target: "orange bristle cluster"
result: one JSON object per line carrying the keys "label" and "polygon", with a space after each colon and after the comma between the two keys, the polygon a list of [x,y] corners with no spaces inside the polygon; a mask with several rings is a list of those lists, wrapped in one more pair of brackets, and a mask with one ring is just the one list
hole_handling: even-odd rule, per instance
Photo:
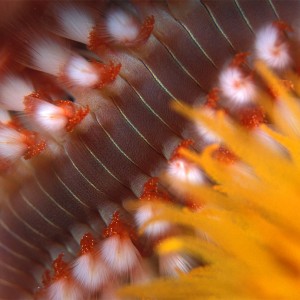
{"label": "orange bristle cluster", "polygon": [[83,255],[88,253],[94,250],[96,244],[96,240],[91,233],[86,233],[82,238],[80,242],[80,255]]}
{"label": "orange bristle cluster", "polygon": [[121,238],[125,237],[132,236],[132,233],[129,232],[133,231],[125,224],[120,220],[120,213],[117,211],[113,213],[112,219],[109,225],[103,232],[103,236],[104,238],[108,238],[115,235],[119,236]]}
{"label": "orange bristle cluster", "polygon": [[152,201],[156,199],[157,200],[171,201],[170,198],[169,194],[161,188],[159,186],[159,179],[158,177],[154,177],[152,178],[151,178],[144,184],[143,191],[140,197],[138,198],[141,200]]}

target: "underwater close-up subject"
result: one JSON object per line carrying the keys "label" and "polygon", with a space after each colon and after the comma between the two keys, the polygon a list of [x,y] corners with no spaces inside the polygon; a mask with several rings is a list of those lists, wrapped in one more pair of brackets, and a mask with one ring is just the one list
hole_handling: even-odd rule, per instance
{"label": "underwater close-up subject", "polygon": [[236,299],[297,300],[300,296],[300,0],[85,0],[1,0],[0,6],[0,300],[159,300]]}

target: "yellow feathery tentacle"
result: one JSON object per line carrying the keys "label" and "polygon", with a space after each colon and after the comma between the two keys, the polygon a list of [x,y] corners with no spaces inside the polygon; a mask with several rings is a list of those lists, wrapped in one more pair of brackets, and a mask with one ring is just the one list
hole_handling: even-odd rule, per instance
{"label": "yellow feathery tentacle", "polygon": [[[288,135],[292,137],[299,137],[300,119],[300,107],[296,100],[287,89],[284,85],[266,65],[260,61],[255,62],[255,68],[257,72],[261,75],[268,85],[271,86],[273,91],[279,100],[278,104],[280,109],[277,109],[275,121],[277,125],[283,133]],[[289,122],[284,118],[282,118],[283,114],[283,110],[286,115],[287,113],[290,120]]]}
{"label": "yellow feathery tentacle", "polygon": [[[300,167],[300,137],[293,125],[300,126],[297,122],[286,122],[287,115],[293,119],[300,120],[300,108],[295,97],[288,91],[284,85],[262,62],[258,61],[255,65],[255,69],[279,98],[280,105],[263,92],[259,93],[258,100],[260,104],[267,107],[266,111],[273,122],[273,129],[264,124],[253,130],[247,130],[237,124],[221,111],[216,112],[216,117],[212,118],[204,109],[194,109],[179,102],[173,103],[174,109],[181,114],[204,126],[222,138],[222,143],[237,156],[238,160],[226,165],[213,155],[220,145],[215,144],[207,146],[200,154],[183,148],[178,151],[183,158],[199,166],[213,182],[199,185],[183,182],[164,174],[161,178],[168,184],[179,185],[194,202],[203,204],[203,208],[196,212],[177,206],[161,202],[155,203],[161,213],[147,222],[141,230],[153,222],[163,220],[180,225],[191,230],[188,235],[171,237],[158,244],[156,248],[158,255],[166,255],[173,253],[187,253],[205,263],[187,274],[179,274],[179,278],[155,281],[148,285],[126,287],[120,291],[122,295],[140,296],[160,299],[299,299],[300,267]],[[275,147],[261,138],[261,132],[277,143]],[[200,232],[205,232],[208,238],[204,240]],[[176,296],[171,288],[176,283]]]}
{"label": "yellow feathery tentacle", "polygon": [[280,144],[285,147],[288,151],[294,164],[297,169],[300,167],[300,140],[296,138],[288,137],[290,136],[285,136],[281,134],[262,124],[260,127],[260,129],[272,138],[272,139]]}

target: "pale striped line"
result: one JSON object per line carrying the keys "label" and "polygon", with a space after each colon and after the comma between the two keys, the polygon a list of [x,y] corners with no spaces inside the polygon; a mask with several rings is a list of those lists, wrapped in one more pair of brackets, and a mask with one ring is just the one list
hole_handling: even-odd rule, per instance
{"label": "pale striped line", "polygon": [[[138,168],[142,171],[136,163],[124,152],[111,136],[107,130],[101,125],[98,119],[99,118],[96,118],[98,123],[101,127],[109,139],[114,145],[121,154],[126,157],[127,161],[128,160]],[[128,123],[131,124],[125,115],[123,115],[122,111],[119,110],[120,112]]]}
{"label": "pale striped line", "polygon": [[30,273],[26,272],[23,270],[18,269],[12,266],[7,264],[6,262],[0,261],[0,265],[5,268],[15,273],[16,273],[28,276],[29,274]]}
{"label": "pale striped line", "polygon": [[102,166],[105,171],[117,181],[125,187],[127,188],[127,186],[126,186],[111,172],[99,159],[89,147],[81,138],[81,141],[82,143],[91,155],[97,162],[97,163]]}
{"label": "pale striped line", "polygon": [[[176,56],[175,53],[173,53],[172,49],[161,40],[157,37],[156,38],[165,49],[172,57],[177,64],[198,86],[202,91],[206,91],[205,90],[198,80],[193,76],[181,62]],[[188,32],[190,36],[193,41],[198,47],[205,56],[212,64],[214,66],[215,66],[204,50],[201,46],[196,40],[193,40],[193,38],[192,33],[190,33],[188,28],[185,28],[185,25],[179,22],[182,27]]]}
{"label": "pale striped line", "polygon": [[41,184],[35,174],[34,176],[37,184],[41,190],[48,198],[51,202],[52,202],[64,212],[68,215],[75,219],[76,219],[76,217],[63,207],[57,202],[55,200],[44,188]]}
{"label": "pale striped line", "polygon": [[234,0],[237,7],[244,20],[253,34],[254,34],[254,30],[250,22],[242,8],[239,3],[238,0]]}
{"label": "pale striped line", "polygon": [[39,248],[29,243],[17,234],[6,225],[3,221],[4,220],[0,220],[0,226],[4,229],[13,237],[17,240],[31,249],[38,250],[36,251],[40,250]]}
{"label": "pale striped line", "polygon": [[9,201],[8,200],[7,205],[8,207],[14,216],[22,223],[26,225],[26,227],[27,227],[32,231],[43,238],[47,239],[47,237],[40,232],[38,231],[29,224],[22,218],[19,215],[11,205]]}
{"label": "pale striped line", "polygon": [[[146,101],[143,97],[133,85],[124,78],[122,77],[123,80],[131,87],[138,97],[147,108],[148,109],[149,109],[152,114],[168,128],[175,134],[173,135],[175,135],[179,137],[177,133],[170,127],[168,123],[165,122],[163,118],[159,116],[159,114],[155,112],[155,111]],[[154,148],[152,149],[156,150],[159,154],[159,151]]]}
{"label": "pale striped line", "polygon": [[155,80],[160,86],[170,97],[170,98],[179,103],[180,101],[177,99],[176,98],[163,84],[160,80],[155,74],[152,70],[147,64],[147,63],[141,60],[140,60],[151,74],[152,76]]}
{"label": "pale striped line", "polygon": [[[69,159],[71,163],[77,171],[84,179],[86,182],[96,190],[100,192],[102,191],[96,187],[80,170],[70,156],[66,148],[65,151],[65,152],[68,157],[68,159]],[[88,207],[87,204],[86,207]]]}
{"label": "pale striped line", "polygon": [[19,192],[21,196],[28,206],[32,208],[38,215],[42,217],[42,219],[46,221],[49,224],[57,229],[60,229],[61,231],[61,227],[58,226],[51,221],[42,213],[33,205],[32,204],[24,194],[21,191]]}
{"label": "pale striped line", "polygon": [[30,262],[32,264],[31,258],[30,260],[28,257],[27,257],[19,253],[18,253],[13,250],[9,248],[5,245],[1,243],[1,240],[0,242],[0,247],[6,251],[14,256],[26,261]]}
{"label": "pale striped line", "polygon": [[[31,296],[28,291],[14,283],[8,281],[4,279],[0,278],[0,285],[9,287],[22,291],[22,292],[27,294],[28,299],[32,298],[32,294]],[[8,299],[3,299],[6,300]]]}
{"label": "pale striped line", "polygon": [[217,20],[213,14],[210,8],[204,4],[202,3],[206,9],[213,21],[215,25],[227,41],[233,50],[236,52],[236,50],[229,38],[224,31],[217,21]]}
{"label": "pale striped line", "polygon": [[199,42],[194,35],[187,26],[178,20],[177,20],[185,30],[186,30],[190,37],[197,46],[201,51],[204,55],[215,68],[218,69],[214,61],[213,60],[205,50]]}
{"label": "pale striped line", "polygon": [[[273,11],[278,20],[280,20],[281,19],[279,14],[277,10],[272,1],[273,0],[268,0],[269,3],[272,8]],[[283,1],[285,0],[281,0]],[[286,5],[288,5],[287,3]]]}
{"label": "pale striped line", "polygon": [[[86,208],[91,208],[88,205],[83,202],[82,201],[78,196],[73,193],[71,189],[67,186],[57,173],[54,170],[54,173],[57,178],[60,182],[65,188],[72,196],[75,200]],[[82,175],[81,172],[80,174]]]}

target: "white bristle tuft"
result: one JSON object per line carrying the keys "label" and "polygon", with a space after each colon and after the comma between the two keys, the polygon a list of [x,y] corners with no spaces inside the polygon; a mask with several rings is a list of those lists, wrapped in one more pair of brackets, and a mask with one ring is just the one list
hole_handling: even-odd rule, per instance
{"label": "white bristle tuft", "polygon": [[139,26],[134,18],[129,14],[121,10],[113,10],[108,14],[106,23],[107,31],[111,38],[115,39],[118,42],[124,43],[128,42],[132,42],[137,39],[137,38],[139,34],[140,30]]}
{"label": "white bristle tuft", "polygon": [[101,259],[100,255],[93,253],[89,253],[82,255],[76,259],[73,265],[72,272],[74,278],[86,289],[92,292],[99,290],[109,279],[111,275],[111,273],[107,265]]}
{"label": "white bristle tuft", "polygon": [[120,238],[117,234],[104,240],[101,246],[101,252],[103,259],[111,269],[113,271],[121,275],[129,274],[134,267],[139,263],[140,259],[140,255],[138,251],[129,238]]}
{"label": "white bristle tuft", "polygon": [[205,143],[210,144],[215,143],[219,143],[221,140],[217,135],[210,130],[203,126],[198,123],[196,125],[196,129],[198,133],[205,142]]}
{"label": "white bristle tuft", "polygon": [[[279,112],[281,120],[287,124],[285,126],[292,130],[295,135],[300,136],[300,120],[296,116],[292,110],[290,110],[284,101],[277,101],[276,104],[276,110]],[[300,108],[298,105],[297,107],[298,111]]]}
{"label": "white bristle tuft", "polygon": [[269,135],[265,132],[259,128],[252,132],[256,135],[254,136],[267,147],[271,150],[278,153],[282,155],[284,151],[284,149],[282,145],[277,142]]}
{"label": "white bristle tuft", "polygon": [[83,292],[72,282],[74,281],[70,281],[67,279],[60,279],[51,284],[47,290],[47,294],[46,299],[49,300],[64,300],[68,299],[77,300],[82,300],[87,298],[83,296]]}
{"label": "white bristle tuft", "polygon": [[34,89],[31,83],[19,77],[12,75],[8,75],[1,81],[0,88],[0,104],[5,108],[11,110],[20,111],[24,111],[24,103],[23,105],[24,98],[34,92]]}
{"label": "white bristle tuft", "polygon": [[184,182],[194,184],[201,184],[205,181],[203,173],[194,165],[182,159],[177,159],[175,160],[170,162],[167,171],[170,176],[174,176],[177,179]]}
{"label": "white bristle tuft", "polygon": [[99,76],[96,71],[94,67],[90,63],[80,56],[75,55],[71,57],[71,58],[68,62],[65,68],[65,73],[67,77],[70,81],[72,83],[75,85],[83,87],[91,87],[95,85],[99,80]]}
{"label": "white bristle tuft", "polygon": [[232,104],[237,105],[242,105],[250,102],[254,100],[256,95],[256,89],[252,79],[248,76],[245,76],[242,71],[238,68],[234,67],[228,67],[221,72],[219,80],[220,84],[220,88],[223,94]]}
{"label": "white bristle tuft", "polygon": [[[208,144],[215,143],[219,143],[221,142],[221,138],[211,130],[209,129],[201,123],[196,121],[195,128],[197,132],[204,141]],[[216,117],[215,116],[215,111],[209,108],[200,108],[206,115],[212,118]]]}
{"label": "white bristle tuft", "polygon": [[[159,212],[155,206],[156,205],[154,205],[150,203],[143,203],[137,210],[135,213],[135,220],[138,226],[141,227],[147,222],[159,214]],[[171,230],[172,226],[169,222],[165,221],[156,221],[146,226],[144,232],[146,236],[153,238],[158,238],[163,236]]]}
{"label": "white bristle tuft", "polygon": [[65,113],[63,109],[45,101],[37,101],[36,108],[33,117],[40,127],[41,127],[45,130],[51,132],[57,132],[62,131],[65,127],[68,121],[65,115]]}
{"label": "white bristle tuft", "polygon": [[10,122],[11,121],[11,117],[8,111],[1,109],[0,110],[0,122],[4,124],[6,124]]}
{"label": "white bristle tuft", "polygon": [[95,25],[93,18],[89,12],[85,8],[72,5],[59,5],[53,9],[57,20],[61,28],[58,30],[58,34],[75,41],[82,42],[80,43],[88,44],[89,40],[89,36]]}
{"label": "white bristle tuft", "polygon": [[27,149],[27,147],[23,142],[24,137],[21,133],[11,128],[2,125],[2,127],[0,124],[0,158],[11,160],[15,160],[18,159],[24,154]]}
{"label": "white bristle tuft", "polygon": [[177,253],[169,253],[163,255],[159,257],[159,266],[160,272],[161,274],[166,276],[175,277],[179,275],[181,273],[187,273],[193,268],[195,264],[194,260],[186,255],[184,255]]}
{"label": "white bristle tuft", "polygon": [[291,62],[291,57],[290,57],[288,44],[285,42],[280,40],[280,34],[279,29],[274,26],[270,25],[258,31],[255,42],[255,50],[257,58],[263,60],[266,64],[272,68],[280,70],[286,68]]}
{"label": "white bristle tuft", "polygon": [[59,76],[63,66],[66,64],[70,56],[69,49],[63,45],[49,38],[39,39],[34,42],[31,47],[30,50],[32,67],[38,70],[55,76]]}

